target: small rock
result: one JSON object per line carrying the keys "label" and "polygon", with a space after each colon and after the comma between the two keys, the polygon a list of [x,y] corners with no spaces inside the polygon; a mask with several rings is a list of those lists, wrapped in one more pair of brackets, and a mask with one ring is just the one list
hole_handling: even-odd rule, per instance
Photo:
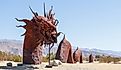
{"label": "small rock", "polygon": [[17,64],[17,66],[23,66],[23,64]]}
{"label": "small rock", "polygon": [[10,62],[6,64],[8,65],[6,66],[11,66],[12,68],[12,63]]}
{"label": "small rock", "polygon": [[45,68],[52,68],[52,65],[46,65]]}
{"label": "small rock", "polygon": [[53,60],[50,64],[50,65],[55,66],[62,65],[62,62],[59,60]]}

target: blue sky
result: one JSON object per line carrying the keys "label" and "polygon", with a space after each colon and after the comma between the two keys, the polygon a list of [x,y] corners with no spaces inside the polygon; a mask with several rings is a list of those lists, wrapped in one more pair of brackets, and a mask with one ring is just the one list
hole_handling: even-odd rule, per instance
{"label": "blue sky", "polygon": [[61,22],[59,23],[58,27],[58,31],[61,31],[65,33],[67,38],[73,46],[77,46],[83,48],[96,48],[108,50],[112,50],[121,51],[121,0],[65,0],[67,1],[63,0],[1,0],[0,5],[0,39],[10,39],[23,40],[23,37],[19,36],[23,33],[24,33],[24,29],[20,28],[16,28],[16,25],[24,24],[25,23],[18,22],[13,18],[26,18],[30,19],[32,18],[32,14],[30,11],[29,6],[31,6],[33,10],[37,12],[41,15],[43,15],[43,2],[47,3],[46,4],[46,8],[49,9],[52,4],[54,7],[54,11],[56,14],[57,19]]}

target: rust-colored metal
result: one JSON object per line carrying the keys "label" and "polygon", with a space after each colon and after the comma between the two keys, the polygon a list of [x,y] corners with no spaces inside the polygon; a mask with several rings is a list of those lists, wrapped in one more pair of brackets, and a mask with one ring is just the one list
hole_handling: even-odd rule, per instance
{"label": "rust-colored metal", "polygon": [[[21,36],[25,35],[23,47],[23,64],[40,64],[42,61],[42,53],[43,45],[52,45],[53,47],[54,43],[57,43],[57,37],[58,37],[60,33],[57,33],[56,27],[58,23],[56,19],[54,18],[54,14],[52,12],[52,7],[48,14],[48,18],[47,16],[39,16],[37,12],[36,14],[30,7],[30,9],[32,12],[34,16],[31,20],[25,19],[20,20],[16,18],[16,20],[22,22],[27,23],[23,26],[21,25],[16,27],[22,27],[27,31]],[[46,14],[45,12],[44,14]]]}
{"label": "rust-colored metal", "polygon": [[81,51],[80,58],[80,63],[83,63],[83,60],[82,53]]}
{"label": "rust-colored metal", "polygon": [[58,47],[58,48],[55,59],[62,61],[64,63],[74,63],[72,51],[72,47],[70,43],[68,43],[70,42],[66,40],[65,35],[64,36],[64,37],[62,41],[60,43]]}
{"label": "rust-colored metal", "polygon": [[93,55],[91,53],[89,56],[89,63],[92,63],[93,61]]}
{"label": "rust-colored metal", "polygon": [[77,62],[81,62],[80,61],[81,50],[77,47],[77,49],[75,50],[73,54],[73,58],[75,63]]}

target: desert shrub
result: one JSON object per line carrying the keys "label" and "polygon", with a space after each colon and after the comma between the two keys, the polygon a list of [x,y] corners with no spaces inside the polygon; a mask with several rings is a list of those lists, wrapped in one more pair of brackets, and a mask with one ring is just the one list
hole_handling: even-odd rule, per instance
{"label": "desert shrub", "polygon": [[113,62],[116,63],[120,61],[121,61],[121,58],[113,58]]}
{"label": "desert shrub", "polygon": [[100,61],[98,60],[102,57],[99,55],[95,55],[95,59],[93,60],[98,61]]}
{"label": "desert shrub", "polygon": [[22,57],[18,55],[14,55],[13,57],[13,61],[16,62],[21,62],[22,58]]}
{"label": "desert shrub", "polygon": [[[43,62],[48,62],[49,58],[49,54],[48,54],[44,57],[43,58]],[[54,60],[55,58],[55,54],[51,53],[50,54],[50,60]]]}
{"label": "desert shrub", "polygon": [[95,58],[100,58],[102,56],[98,55],[95,55]]}
{"label": "desert shrub", "polygon": [[19,55],[15,55],[13,54],[0,51],[0,61],[10,61],[21,62],[22,61],[22,57]]}
{"label": "desert shrub", "polygon": [[99,60],[100,63],[110,63],[112,60],[110,56],[102,56]]}
{"label": "desert shrub", "polygon": [[[54,60],[55,58],[55,54],[52,53],[54,52],[50,53],[50,60]],[[49,58],[49,54],[48,53],[46,57],[47,57],[48,60]]]}
{"label": "desert shrub", "polygon": [[48,60],[46,56],[44,57],[43,57],[42,61],[44,62],[48,62]]}
{"label": "desert shrub", "polygon": [[102,56],[99,58],[99,62],[102,63],[108,63],[112,62],[115,63],[119,61],[121,61],[121,58],[117,57],[106,56]]}

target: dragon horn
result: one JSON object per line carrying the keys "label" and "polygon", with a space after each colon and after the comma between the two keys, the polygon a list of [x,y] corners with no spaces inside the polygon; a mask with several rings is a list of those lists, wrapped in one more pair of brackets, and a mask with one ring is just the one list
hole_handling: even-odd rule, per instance
{"label": "dragon horn", "polygon": [[44,17],[46,17],[45,5],[45,2],[44,5]]}
{"label": "dragon horn", "polygon": [[38,16],[32,9],[30,6],[29,7],[31,11],[34,15],[35,17]]}

